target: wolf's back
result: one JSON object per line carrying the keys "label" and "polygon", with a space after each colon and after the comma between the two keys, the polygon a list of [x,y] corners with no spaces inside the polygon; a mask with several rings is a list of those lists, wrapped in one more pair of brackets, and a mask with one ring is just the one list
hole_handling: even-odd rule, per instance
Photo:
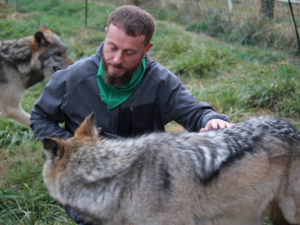
{"label": "wolf's back", "polygon": [[[278,189],[284,169],[285,162],[276,163],[268,158],[280,156],[280,160],[285,160],[286,156],[292,154],[299,156],[300,133],[287,122],[277,118],[258,117],[226,129],[201,133],[184,133],[180,134],[154,133],[124,140],[118,140],[80,136],[76,136],[66,141],[51,141],[52,145],[47,145],[50,156],[45,164],[43,173],[46,184],[52,196],[62,203],[75,208],[84,218],[96,222],[103,221],[107,224],[136,224],[227,224],[235,225],[240,224],[247,218],[247,214],[258,217],[263,213],[256,208],[255,204],[265,206]],[[244,204],[240,205],[240,201],[233,201],[235,196],[245,199]],[[219,222],[212,223],[210,218],[219,218]],[[294,167],[298,173],[300,168]]]}

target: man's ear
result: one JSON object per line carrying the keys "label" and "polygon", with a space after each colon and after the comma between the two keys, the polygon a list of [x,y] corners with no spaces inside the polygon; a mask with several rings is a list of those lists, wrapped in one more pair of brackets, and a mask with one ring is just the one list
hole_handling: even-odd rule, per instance
{"label": "man's ear", "polygon": [[89,116],[85,118],[85,119],[77,129],[75,133],[75,137],[82,137],[86,136],[93,137],[98,137],[99,135],[99,130],[97,129],[96,122],[95,114],[93,111]]}
{"label": "man's ear", "polygon": [[47,157],[50,159],[52,159],[56,157],[61,157],[63,155],[64,149],[64,145],[63,141],[56,138],[46,138],[48,137],[44,138],[42,142],[43,142],[43,146],[46,152]]}
{"label": "man's ear", "polygon": [[144,57],[146,57],[146,56],[150,50],[151,48],[154,44],[155,43],[151,42],[145,47],[144,51],[145,49],[144,53]]}

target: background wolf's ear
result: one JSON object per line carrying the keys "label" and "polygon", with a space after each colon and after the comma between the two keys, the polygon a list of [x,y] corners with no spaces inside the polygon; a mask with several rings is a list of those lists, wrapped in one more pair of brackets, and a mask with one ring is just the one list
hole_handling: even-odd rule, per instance
{"label": "background wolf's ear", "polygon": [[43,32],[46,31],[50,31],[46,25],[42,24],[38,27],[38,30]]}
{"label": "background wolf's ear", "polygon": [[44,46],[49,44],[49,43],[46,39],[43,33],[44,32],[38,31],[34,34],[34,36],[36,43],[40,46]]}
{"label": "background wolf's ear", "polygon": [[42,142],[43,142],[44,150],[45,148],[47,157],[50,157],[51,159],[57,156],[60,156],[61,154],[59,147],[59,144],[57,140],[50,138],[44,138]]}

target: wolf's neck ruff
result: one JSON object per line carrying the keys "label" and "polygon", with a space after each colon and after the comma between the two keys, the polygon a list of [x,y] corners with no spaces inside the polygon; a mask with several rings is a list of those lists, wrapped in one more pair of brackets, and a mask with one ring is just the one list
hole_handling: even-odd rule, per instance
{"label": "wolf's neck ruff", "polygon": [[31,44],[31,39],[30,37],[26,37],[16,40],[8,40],[0,41],[0,59],[4,60],[8,62],[12,62],[16,60],[19,64],[19,62],[28,61],[28,57],[29,59],[32,53],[31,48],[30,42]]}

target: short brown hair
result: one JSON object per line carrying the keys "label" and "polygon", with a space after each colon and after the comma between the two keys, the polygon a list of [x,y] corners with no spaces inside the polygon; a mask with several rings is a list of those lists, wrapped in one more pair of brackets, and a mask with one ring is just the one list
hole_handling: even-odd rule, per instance
{"label": "short brown hair", "polygon": [[154,19],[149,13],[142,9],[138,7],[131,5],[124,5],[126,6],[121,6],[115,9],[110,15],[108,21],[107,26],[108,28],[110,24],[112,24],[123,30],[127,35],[133,36],[144,35],[145,37],[145,45],[149,44],[150,41],[154,33],[155,29],[155,23]]}

